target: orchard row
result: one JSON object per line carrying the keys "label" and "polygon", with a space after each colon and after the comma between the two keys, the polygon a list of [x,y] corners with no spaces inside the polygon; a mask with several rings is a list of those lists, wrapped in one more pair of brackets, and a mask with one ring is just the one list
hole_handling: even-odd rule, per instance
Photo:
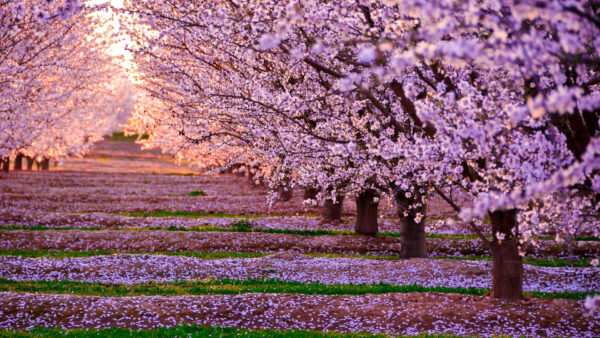
{"label": "orchard row", "polygon": [[17,170],[26,165],[30,168],[36,160],[40,169],[47,169],[49,159],[61,159],[69,156],[82,154],[107,133],[117,126],[117,116],[127,105],[125,74],[112,56],[105,52],[116,37],[111,36],[106,16],[99,15],[97,9],[72,0],[54,1],[35,0],[31,1],[11,0],[0,2],[0,159],[2,170],[8,171],[12,159]]}
{"label": "orchard row", "polygon": [[[296,186],[308,189],[307,203],[323,202],[328,208],[324,218],[337,219],[342,199],[356,197],[356,232],[369,235],[377,233],[377,206],[383,198],[394,199],[402,230],[402,258],[426,256],[424,221],[430,195],[435,194],[453,208],[456,216],[467,222],[493,255],[493,295],[502,299],[522,298],[523,272],[520,246],[543,233],[553,232],[559,238],[571,238],[580,230],[598,234],[600,189],[600,74],[598,5],[593,1],[428,1],[424,0],[332,1],[173,1],[127,1],[121,13],[130,38],[142,93],[128,127],[132,132],[150,135],[143,143],[176,155],[178,159],[210,169],[241,170],[283,194]],[[484,237],[485,221],[491,222],[493,239]]]}

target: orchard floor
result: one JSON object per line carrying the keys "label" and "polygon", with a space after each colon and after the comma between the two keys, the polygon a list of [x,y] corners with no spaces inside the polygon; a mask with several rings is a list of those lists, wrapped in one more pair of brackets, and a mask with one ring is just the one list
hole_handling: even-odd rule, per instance
{"label": "orchard floor", "polygon": [[[586,315],[582,303],[586,295],[600,292],[600,269],[589,266],[589,259],[600,256],[600,241],[596,238],[581,238],[575,245],[576,262],[567,267],[564,247],[542,237],[539,247],[526,247],[524,301],[504,302],[486,297],[491,284],[491,262],[483,245],[463,223],[444,221],[453,215],[447,206],[434,198],[429,203],[427,230],[428,259],[397,260],[400,249],[399,223],[394,214],[394,206],[384,201],[380,204],[380,236],[369,237],[352,234],[354,201],[346,197],[343,222],[325,223],[318,218],[319,208],[303,206],[301,189],[288,202],[276,201],[268,207],[268,191],[237,175],[206,175],[155,151],[143,151],[133,142],[107,140],[98,144],[94,151],[83,158],[69,160],[47,172],[11,172],[0,176],[0,328],[22,330],[37,328],[122,328],[143,329],[190,324],[244,328],[252,330],[273,329],[280,333],[295,329],[347,333],[355,332],[409,335],[428,333],[457,335],[600,336],[600,315]],[[0,336],[16,332],[2,331]]]}

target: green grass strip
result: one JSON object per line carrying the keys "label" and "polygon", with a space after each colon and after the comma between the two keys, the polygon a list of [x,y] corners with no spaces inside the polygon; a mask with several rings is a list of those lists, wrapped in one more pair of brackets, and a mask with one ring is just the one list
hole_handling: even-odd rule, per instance
{"label": "green grass strip", "polygon": [[[271,229],[251,227],[219,227],[211,225],[207,225],[187,227],[178,227],[174,226],[168,227],[123,227],[117,228],[95,227],[59,227],[37,226],[5,225],[0,225],[0,230],[36,230],[40,231],[51,230],[81,230],[88,231],[111,230],[146,231],[150,230],[159,231],[179,231],[202,232],[252,232],[261,233],[284,234],[307,236],[340,235],[357,235],[354,231],[346,230],[306,230],[284,229]],[[465,234],[442,234],[428,233],[425,238],[457,240],[471,240],[478,239],[477,235]],[[395,232],[380,232],[375,236],[384,236],[396,238],[400,238],[402,234]],[[600,241],[597,237],[588,236],[586,237],[577,237],[576,240],[581,241]]]}
{"label": "green grass strip", "polygon": [[[287,293],[313,295],[362,295],[369,294],[427,292],[468,294],[481,296],[490,291],[489,289],[481,288],[426,287],[418,285],[393,285],[384,283],[374,284],[337,284],[331,285],[315,282],[306,283],[273,279],[258,279],[236,280],[230,279],[197,281],[153,282],[134,284],[118,284],[94,283],[75,281],[17,281],[5,279],[0,279],[0,291],[61,294],[72,294],[109,297],[132,296],[171,296],[217,294],[270,293]],[[543,292],[525,292],[536,298],[554,298],[581,299],[599,293],[598,291],[588,292],[559,292],[555,293]]]}
{"label": "green grass strip", "polygon": [[[278,214],[253,214],[245,215],[225,213],[199,213],[183,211],[157,211],[155,212],[144,212],[122,213],[114,213],[112,214],[128,217],[151,217],[156,218],[175,217],[195,219],[200,218],[230,218],[243,219],[266,218],[275,218],[290,217],[290,215]],[[311,213],[303,214],[302,217],[315,218],[319,217],[321,216]]]}
{"label": "green grass strip", "polygon": [[[578,258],[571,262],[568,258],[560,258],[550,257],[546,258],[532,257],[523,257],[523,263],[530,265],[544,267],[591,267],[590,260],[591,262],[592,258]],[[486,260],[492,260],[491,256],[434,256],[429,258],[439,259],[466,260],[473,261]]]}
{"label": "green grass strip", "polygon": [[[136,134],[127,136],[124,135],[124,132],[114,132],[111,136],[107,136],[106,138],[111,141],[130,142],[136,141],[139,135]],[[140,139],[148,139],[150,135],[143,134]]]}
{"label": "green grass strip", "polygon": [[85,228],[75,227],[59,227],[37,226],[33,226],[11,225],[0,225],[0,230],[29,230],[42,231],[55,230],[59,231],[66,230],[84,230],[93,231],[110,230],[114,230],[114,229],[102,227],[89,227]]}
{"label": "green grass strip", "polygon": [[[245,229],[207,225],[188,227],[123,227],[116,228],[96,227],[59,227],[37,226],[5,225],[0,225],[0,230],[35,230],[39,231],[58,230],[58,231],[65,230],[97,231],[106,230],[133,231],[146,231],[150,230],[159,231],[176,231],[199,232],[252,232],[263,233],[286,234],[306,236],[339,235],[356,235],[356,233],[349,231],[325,230],[303,230],[281,229],[275,229],[253,228]],[[400,237],[399,233],[381,233],[380,236],[385,236],[390,235],[393,237]]]}
{"label": "green grass strip", "polygon": [[16,256],[32,258],[38,258],[42,257],[47,258],[89,257],[104,255],[123,254],[146,255],[157,255],[176,256],[197,257],[195,258],[214,260],[232,258],[256,258],[270,255],[270,253],[235,252],[140,252],[136,251],[126,252],[100,250],[96,251],[75,251],[35,250],[0,250],[0,256]]}
{"label": "green grass strip", "polygon": [[[0,329],[0,337],[38,338],[45,337],[59,337],[76,338],[85,337],[115,338],[136,337],[151,338],[158,337],[187,337],[191,338],[200,337],[285,337],[294,337],[317,338],[323,337],[332,338],[351,338],[374,337],[379,338],[392,337],[388,335],[374,335],[366,333],[346,333],[322,332],[302,330],[277,330],[261,329],[251,330],[232,327],[208,326],[199,326],[194,324],[190,325],[180,325],[168,328],[164,327],[148,330],[133,330],[125,328],[91,329],[77,329],[67,330],[56,328],[37,328],[30,330],[14,330]],[[423,334],[415,336],[397,336],[401,337],[436,338],[460,338],[460,336],[441,334]]]}
{"label": "green grass strip", "polygon": [[[151,255],[182,256],[211,260],[233,258],[255,258],[268,256],[273,253],[235,252],[150,252],[128,251],[125,252],[100,250],[96,251],[72,251],[66,250],[62,251],[54,250],[0,250],[0,256],[16,256],[32,258],[36,258],[40,257],[49,258],[90,257],[94,256],[118,254]],[[591,267],[590,262],[591,258],[581,258],[571,262],[565,258],[543,258],[525,257],[523,260],[524,264],[546,267]],[[399,260],[399,256],[387,255],[360,255],[338,254],[318,254],[308,253],[303,255],[314,257],[335,258],[354,258],[376,260],[389,260],[394,261]],[[491,256],[432,256],[430,259],[470,260],[468,261],[491,260]]]}

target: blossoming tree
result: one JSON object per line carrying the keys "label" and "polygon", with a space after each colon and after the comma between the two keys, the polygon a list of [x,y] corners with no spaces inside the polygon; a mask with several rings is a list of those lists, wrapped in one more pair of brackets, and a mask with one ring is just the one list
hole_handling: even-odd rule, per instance
{"label": "blossoming tree", "polygon": [[[537,234],[573,235],[575,227],[598,233],[599,149],[598,28],[597,7],[593,1],[445,1],[381,1],[281,1],[270,3],[248,1],[166,2],[135,1],[128,4],[139,69],[151,104],[139,109],[131,123],[135,130],[150,133],[149,145],[177,151],[182,158],[226,166],[239,162],[256,169],[271,187],[296,184],[318,188],[321,198],[354,193],[357,197],[357,232],[375,234],[379,197],[386,195],[395,198],[403,224],[403,257],[425,256],[424,220],[427,195],[434,192],[450,204],[489,248],[493,259],[493,296],[506,299],[521,299],[523,274],[521,244],[535,239]],[[449,192],[457,191],[468,203],[456,201]],[[491,229],[491,240],[484,235]]]}
{"label": "blossoming tree", "polygon": [[[486,240],[477,221],[470,223],[489,248],[494,259],[493,293],[496,297],[512,299],[522,296],[522,265],[518,241],[532,240],[532,234],[547,231],[550,223],[558,235],[571,232],[582,223],[591,231],[598,234],[598,189],[599,147],[598,34],[597,5],[592,2],[555,1],[542,3],[535,1],[434,2],[418,1],[389,1],[384,4],[365,3],[357,6],[369,22],[384,21],[383,29],[373,31],[358,54],[369,60],[384,59],[368,72],[346,76],[342,81],[351,87],[365,87],[365,79],[376,78],[393,88],[395,82],[412,75],[418,88],[409,99],[426,96],[414,105],[416,115],[431,127],[431,132],[415,135],[420,146],[408,148],[407,158],[430,169],[430,185],[467,220],[488,217],[492,225],[493,240]],[[331,18],[319,16],[321,5],[291,5],[281,28],[266,37],[274,48],[283,44],[290,31],[302,25],[312,26],[320,20],[323,25]],[[461,207],[445,194],[444,185],[451,189],[458,187],[476,201],[472,207]],[[391,8],[404,15],[402,19],[384,13]],[[344,4],[338,3],[340,13],[344,11]],[[567,214],[563,211],[566,204],[571,211]]]}
{"label": "blossoming tree", "polygon": [[48,159],[80,154],[117,124],[114,103],[120,100],[111,97],[115,91],[114,80],[120,72],[113,59],[104,53],[107,41],[95,33],[101,24],[100,20],[75,1],[54,2],[40,1],[8,1],[0,4],[0,25],[3,35],[0,44],[0,128],[4,131],[0,137],[0,156],[3,160],[3,169],[8,170],[10,157],[15,158],[15,169],[21,169],[23,157],[35,158],[41,161],[42,168],[47,169]]}

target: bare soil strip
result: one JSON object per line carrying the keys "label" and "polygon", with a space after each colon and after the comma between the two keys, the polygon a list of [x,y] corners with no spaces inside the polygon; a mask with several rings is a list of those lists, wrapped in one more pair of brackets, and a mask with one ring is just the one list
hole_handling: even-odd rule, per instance
{"label": "bare soil strip", "polygon": [[[317,208],[306,208],[303,204],[303,190],[297,188],[291,201],[283,202],[276,201],[270,208],[267,202],[267,189],[255,186],[247,178],[224,174],[216,176],[190,176],[157,174],[73,172],[49,171],[51,172],[12,172],[4,176],[0,183],[0,204],[15,210],[26,209],[48,212],[146,212],[165,210],[175,210],[206,213],[257,214],[293,215],[303,214],[309,211],[319,212]],[[354,208],[353,198],[348,200],[346,212],[352,212]],[[206,196],[188,196],[193,190],[206,192]]]}
{"label": "bare soil strip", "polygon": [[[194,232],[145,230],[139,231],[104,230],[98,231],[72,230],[67,231],[53,230],[36,231],[32,230],[0,230],[0,250],[56,250],[89,251],[99,250],[129,252],[135,251],[141,252],[273,252],[293,250],[302,253],[362,254],[377,255],[399,255],[401,245],[400,238],[381,236],[372,237],[355,235],[351,236],[339,235],[307,236],[250,232]],[[431,256],[477,256],[490,254],[480,240],[455,240],[427,238],[427,249]],[[563,248],[550,241],[540,241],[542,245],[539,249],[529,245],[525,251],[529,257],[550,257],[564,254]],[[597,257],[600,252],[600,242],[581,241],[576,244],[575,254],[580,257]]]}
{"label": "bare soil strip", "polygon": [[[491,288],[491,263],[486,261],[460,261],[437,259],[416,259],[395,261],[375,260],[352,258],[337,258],[311,257],[292,252],[282,252],[259,258],[237,258],[214,260],[208,260],[191,257],[154,255],[133,255],[121,254],[102,256],[67,258],[26,258],[11,256],[0,256],[0,276],[7,279],[25,281],[48,280],[64,280],[92,282],[130,284],[154,281],[158,282],[189,281],[215,279],[232,279],[241,280],[262,278],[301,282],[318,282],[326,284],[373,284],[384,283],[394,285],[407,285],[414,284],[427,287],[484,288]],[[600,291],[600,269],[592,267],[588,268],[550,268],[525,265],[524,291],[554,292],[577,291]]]}
{"label": "bare soil strip", "polygon": [[117,298],[85,296],[16,293],[0,293],[0,327],[6,328],[25,329],[34,327],[95,328],[122,327],[144,329],[188,323],[241,327],[251,329],[267,328],[274,329],[303,329],[323,331],[388,333],[393,334],[415,334],[427,332],[444,332],[462,335],[489,335],[498,334],[544,336],[566,336],[589,337],[600,335],[600,316],[586,317],[581,315],[581,302],[564,300],[534,299],[510,303],[477,296],[453,294],[400,294],[394,293],[378,295],[352,296],[340,296],[284,294],[259,294],[165,297],[160,296],[122,297]]}
{"label": "bare soil strip", "polygon": [[[251,293],[232,295],[108,297],[0,292],[0,327],[19,329],[39,327],[88,328],[119,327],[145,329],[189,323],[256,329],[262,328],[399,334],[444,333],[487,336],[497,334],[540,336],[600,337],[600,313],[590,317],[584,314],[581,300],[555,299],[531,299],[511,303],[472,295],[429,293],[392,293],[351,296]],[[399,255],[401,238],[333,235],[319,236],[262,233],[107,230],[97,231],[69,230],[64,231],[0,230],[0,250],[38,250],[160,252],[223,252],[276,253],[268,257],[209,260],[181,256],[120,254],[88,257],[49,258],[0,257],[0,277],[18,280],[57,280],[96,281],[121,284],[156,281],[267,278],[302,282],[318,281],[329,284],[360,283],[419,284],[425,286],[470,287],[489,288],[491,262],[423,259],[399,261],[340,258],[307,257],[299,253],[330,254]],[[93,153],[80,160],[68,160],[65,167],[48,172],[11,172],[0,179],[0,224],[8,225],[62,227],[192,227],[207,223],[225,228],[235,220],[210,217],[195,219],[176,218],[124,217],[116,214],[171,210],[206,214],[283,215],[287,217],[254,219],[257,227],[272,229],[316,230],[324,229],[352,230],[352,219],[345,219],[345,223],[323,224],[318,219],[303,217],[309,213],[318,214],[320,209],[304,207],[302,189],[296,189],[290,202],[277,201],[269,208],[266,189],[236,175],[195,176],[199,171],[176,166],[173,160],[156,152],[143,152],[132,142],[101,142]],[[525,265],[525,289],[541,291],[599,290],[600,268],[542,268]],[[458,240],[427,238],[429,255],[464,256],[488,255],[487,250],[479,240]],[[535,257],[563,257],[564,248],[549,241],[540,241],[540,248],[526,247],[527,256]],[[428,203],[427,218],[455,218],[451,208],[434,196]],[[462,234],[471,232],[463,224],[442,222],[428,223],[428,232]],[[580,257],[599,257],[600,242],[577,242],[574,253]],[[393,204],[381,201],[380,216],[396,216]],[[397,220],[381,220],[381,231],[397,232]],[[356,212],[352,196],[345,199],[344,211],[347,216]],[[192,196],[191,191],[202,191],[204,196]]]}
{"label": "bare soil strip", "polygon": [[[236,175],[198,176],[201,172],[186,165],[176,166],[175,160],[156,151],[142,151],[139,145],[132,142],[122,142],[104,141],[96,144],[94,150],[83,158],[67,160],[63,167],[54,168],[48,172],[12,172],[4,175],[0,181],[0,205],[13,209],[25,209],[50,212],[58,211],[75,212],[126,212],[172,210],[196,212],[222,212],[238,214],[276,214],[295,215],[310,212],[319,212],[319,208],[307,208],[303,203],[303,189],[295,189],[293,198],[286,202],[277,201],[269,208],[267,201],[267,189],[256,185],[249,178]],[[439,217],[452,214],[451,208],[439,199],[435,199],[430,202],[428,216]],[[386,201],[381,201],[380,208],[380,215],[395,216],[395,207]],[[354,214],[356,209],[353,197],[347,197],[344,203],[344,213]],[[188,194],[193,190],[203,190],[207,195],[202,197],[192,197]]]}
{"label": "bare soil strip", "polygon": [[[44,226],[54,228],[68,227],[81,228],[96,228],[159,227],[166,228],[170,227],[187,228],[208,225],[220,227],[228,227],[233,222],[247,219],[251,217],[250,221],[256,228],[288,230],[334,230],[354,232],[355,219],[351,217],[345,217],[342,222],[325,222],[316,215],[312,217],[299,216],[267,215],[237,215],[227,214],[226,217],[207,214],[202,216],[186,217],[129,217],[117,214],[104,213],[100,212],[81,213],[48,212],[25,209],[8,208],[0,212],[0,225],[37,226]],[[447,234],[471,234],[471,229],[463,222],[454,222],[450,224],[444,220],[433,220],[426,223],[426,233]],[[399,232],[401,227],[398,219],[379,219],[379,232]]]}

